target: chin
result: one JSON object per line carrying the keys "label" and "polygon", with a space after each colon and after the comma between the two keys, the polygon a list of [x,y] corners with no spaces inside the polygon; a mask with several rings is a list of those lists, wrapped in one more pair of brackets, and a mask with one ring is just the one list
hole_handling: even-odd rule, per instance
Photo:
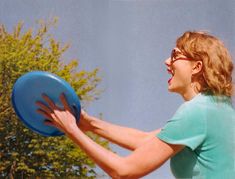
{"label": "chin", "polygon": [[169,86],[168,89],[169,92],[174,93],[180,93],[178,92],[180,91],[175,88]]}
{"label": "chin", "polygon": [[170,86],[168,86],[168,91],[170,92],[174,92],[174,88],[173,88]]}

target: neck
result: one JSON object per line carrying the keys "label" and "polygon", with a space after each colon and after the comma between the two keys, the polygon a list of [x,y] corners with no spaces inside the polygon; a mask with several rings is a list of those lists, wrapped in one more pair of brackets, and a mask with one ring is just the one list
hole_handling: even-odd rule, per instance
{"label": "neck", "polygon": [[187,101],[191,100],[193,98],[198,94],[199,94],[199,91],[196,89],[201,89],[197,87],[200,87],[198,83],[191,83],[191,84],[188,88],[187,90],[186,90],[181,94],[184,100]]}
{"label": "neck", "polygon": [[196,93],[196,92],[192,90],[193,91],[189,91],[185,93],[181,94],[184,100],[187,101],[188,101],[194,98],[198,93]]}

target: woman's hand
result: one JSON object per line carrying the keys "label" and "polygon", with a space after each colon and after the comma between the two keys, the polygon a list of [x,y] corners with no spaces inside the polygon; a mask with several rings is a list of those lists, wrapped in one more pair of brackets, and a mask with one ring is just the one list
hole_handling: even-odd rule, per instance
{"label": "woman's hand", "polygon": [[93,128],[91,122],[92,124],[92,120],[95,120],[94,117],[90,116],[83,110],[81,110],[80,118],[77,125],[78,125],[78,126],[81,130],[85,132],[88,131],[92,131]]}
{"label": "woman's hand", "polygon": [[45,101],[48,105],[46,105],[41,102],[37,101],[36,104],[40,108],[36,111],[41,114],[47,119],[45,122],[46,125],[54,126],[55,127],[67,134],[73,133],[72,132],[73,130],[77,128],[76,119],[73,114],[68,103],[67,102],[65,95],[63,94],[60,95],[60,101],[62,102],[63,106],[63,108],[61,108],[55,105],[54,103],[47,95],[43,94],[42,96]]}

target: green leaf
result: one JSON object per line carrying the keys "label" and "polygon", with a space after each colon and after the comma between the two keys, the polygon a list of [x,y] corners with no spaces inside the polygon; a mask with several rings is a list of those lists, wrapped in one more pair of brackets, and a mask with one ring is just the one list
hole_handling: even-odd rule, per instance
{"label": "green leaf", "polygon": [[[56,18],[49,21],[38,21],[37,27],[32,27],[28,29],[24,29],[23,22],[19,22],[14,28],[13,32],[8,32],[3,25],[0,28],[0,140],[5,142],[0,142],[0,178],[6,178],[10,174],[17,178],[91,178],[95,178],[96,174],[94,171],[95,165],[81,149],[73,144],[70,140],[65,137],[43,137],[27,129],[19,120],[12,107],[11,100],[11,94],[13,85],[20,76],[29,71],[38,70],[48,71],[57,74],[69,82],[79,96],[83,103],[90,102],[98,98],[100,91],[97,87],[101,80],[98,76],[98,69],[87,71],[80,69],[78,60],[74,59],[65,61],[70,61],[67,65],[61,61],[63,53],[69,48],[69,44],[63,44],[54,38],[52,34],[49,34],[49,29],[55,26],[58,19]],[[98,137],[92,134],[91,138],[100,144],[108,148],[108,143],[103,141]]]}

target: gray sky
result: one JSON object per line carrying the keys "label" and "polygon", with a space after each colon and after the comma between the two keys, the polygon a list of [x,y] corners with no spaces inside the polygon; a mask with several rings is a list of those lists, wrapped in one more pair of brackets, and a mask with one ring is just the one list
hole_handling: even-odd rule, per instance
{"label": "gray sky", "polygon": [[[4,24],[10,32],[20,20],[24,21],[25,28],[36,26],[36,20],[41,19],[47,19],[57,16],[59,20],[57,29],[52,30],[54,37],[64,43],[69,42],[71,45],[70,49],[64,54],[64,59],[78,58],[83,69],[90,70],[97,67],[101,69],[99,74],[102,78],[102,82],[99,87],[105,90],[98,100],[88,106],[88,112],[93,115],[97,115],[103,112],[104,119],[114,123],[147,131],[162,127],[173,114],[183,101],[177,94],[170,94],[167,90],[167,83],[169,76],[164,65],[164,61],[170,54],[171,49],[174,47],[176,38],[187,30],[206,30],[222,39],[234,57],[235,53],[235,1],[231,0],[117,0],[4,0],[0,0],[0,23]],[[169,179],[173,178],[167,162],[162,168],[143,178],[147,179],[160,178]],[[128,152],[119,148],[114,145],[113,149],[122,155],[128,154]]]}

